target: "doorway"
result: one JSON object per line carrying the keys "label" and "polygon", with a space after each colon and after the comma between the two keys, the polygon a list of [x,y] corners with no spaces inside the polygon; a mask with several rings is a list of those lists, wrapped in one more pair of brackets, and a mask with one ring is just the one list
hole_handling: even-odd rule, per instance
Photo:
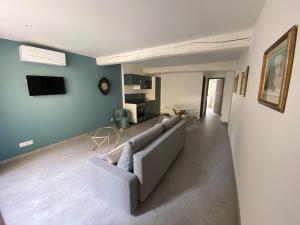
{"label": "doorway", "polygon": [[225,78],[208,78],[204,77],[203,80],[202,92],[201,101],[200,117],[202,117],[206,115],[206,113],[214,113],[220,116],[222,115],[222,106],[223,94],[224,88]]}

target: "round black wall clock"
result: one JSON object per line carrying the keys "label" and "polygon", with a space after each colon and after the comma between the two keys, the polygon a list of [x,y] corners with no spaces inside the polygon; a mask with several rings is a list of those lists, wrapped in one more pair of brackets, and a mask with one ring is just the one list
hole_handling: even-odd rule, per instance
{"label": "round black wall clock", "polygon": [[102,77],[104,78],[101,78],[98,84],[98,87],[101,92],[105,95],[107,95],[109,92],[110,88],[110,84],[107,78],[106,77]]}

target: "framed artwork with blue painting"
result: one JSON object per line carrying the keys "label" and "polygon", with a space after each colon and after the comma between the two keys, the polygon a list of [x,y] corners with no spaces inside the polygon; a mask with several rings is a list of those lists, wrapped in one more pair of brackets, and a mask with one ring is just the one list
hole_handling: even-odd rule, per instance
{"label": "framed artwork with blue painting", "polygon": [[290,80],[292,69],[297,33],[297,26],[294,26],[269,48],[264,52],[262,71],[258,96],[258,102],[274,109],[280,112],[284,112],[287,99]]}

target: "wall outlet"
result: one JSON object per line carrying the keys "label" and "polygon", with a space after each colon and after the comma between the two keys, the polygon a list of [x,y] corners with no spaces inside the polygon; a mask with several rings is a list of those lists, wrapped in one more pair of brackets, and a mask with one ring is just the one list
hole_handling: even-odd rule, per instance
{"label": "wall outlet", "polygon": [[19,143],[19,147],[21,148],[26,146],[31,145],[33,144],[33,140],[30,140],[25,142]]}
{"label": "wall outlet", "polygon": [[110,121],[113,122],[114,122],[114,118],[110,118]]}

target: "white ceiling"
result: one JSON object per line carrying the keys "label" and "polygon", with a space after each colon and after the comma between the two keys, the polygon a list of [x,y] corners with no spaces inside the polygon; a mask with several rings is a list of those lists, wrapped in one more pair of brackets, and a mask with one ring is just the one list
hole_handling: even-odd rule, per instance
{"label": "white ceiling", "polygon": [[171,43],[215,35],[245,30],[252,28],[266,0],[144,0],[20,0],[0,0],[0,37],[9,39],[38,44],[73,52],[93,57],[105,56]]}

